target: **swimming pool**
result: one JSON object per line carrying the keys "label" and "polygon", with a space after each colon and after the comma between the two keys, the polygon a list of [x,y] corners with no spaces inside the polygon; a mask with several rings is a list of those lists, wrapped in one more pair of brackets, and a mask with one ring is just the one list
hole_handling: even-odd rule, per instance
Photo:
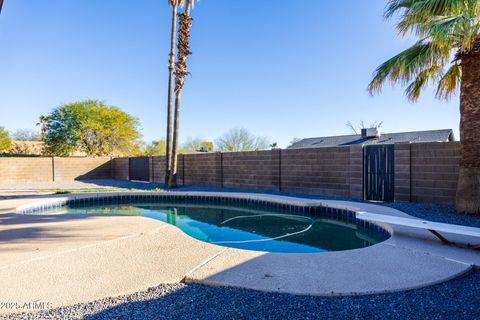
{"label": "swimming pool", "polygon": [[389,237],[388,232],[367,222],[356,220],[354,211],[333,208],[317,207],[303,207],[258,201],[235,199],[227,199],[219,197],[173,197],[169,196],[153,197],[131,196],[127,197],[113,197],[73,200],[50,207],[45,207],[30,210],[41,214],[134,215],[155,219],[174,225],[190,236],[199,240],[217,245],[240,249],[270,252],[295,253],[315,253],[331,251],[340,251],[367,247],[385,240]]}

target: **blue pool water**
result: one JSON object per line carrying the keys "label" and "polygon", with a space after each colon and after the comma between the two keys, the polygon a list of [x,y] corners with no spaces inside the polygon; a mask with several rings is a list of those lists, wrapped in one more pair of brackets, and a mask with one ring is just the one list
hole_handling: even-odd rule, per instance
{"label": "blue pool water", "polygon": [[329,251],[339,251],[367,247],[385,240],[385,234],[358,225],[351,219],[347,221],[308,215],[294,214],[285,210],[279,210],[260,208],[248,208],[236,206],[187,203],[131,203],[129,204],[72,205],[50,212],[56,214],[107,214],[138,215],[166,222],[179,228],[188,235],[199,240],[217,245],[241,249],[271,252],[306,253],[315,253]]}

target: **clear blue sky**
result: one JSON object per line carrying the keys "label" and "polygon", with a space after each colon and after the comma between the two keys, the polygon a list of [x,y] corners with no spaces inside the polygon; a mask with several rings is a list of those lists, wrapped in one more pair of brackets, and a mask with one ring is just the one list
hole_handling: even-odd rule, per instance
{"label": "clear blue sky", "polygon": [[[427,91],[418,104],[407,103],[402,88],[386,88],[381,95],[372,98],[366,91],[372,72],[379,64],[412,43],[412,39],[399,39],[391,21],[383,21],[382,14],[386,0],[352,0],[348,1],[292,0],[203,0],[195,6],[192,39],[193,55],[189,61],[191,76],[187,79],[181,113],[181,140],[197,136],[213,140],[232,127],[244,127],[285,147],[292,138],[348,134],[345,122],[384,120],[384,132],[450,128],[458,132],[458,97],[447,103],[434,100],[433,89]],[[21,128],[33,128],[39,117],[62,103],[88,98],[100,99],[119,107],[140,119],[145,141],[165,137],[165,120],[170,13],[166,0],[41,0],[5,0],[0,22],[0,125],[12,131]]]}

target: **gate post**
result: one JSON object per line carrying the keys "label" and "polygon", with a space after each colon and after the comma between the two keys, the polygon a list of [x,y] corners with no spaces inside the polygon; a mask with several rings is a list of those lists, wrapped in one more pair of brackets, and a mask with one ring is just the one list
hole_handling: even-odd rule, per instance
{"label": "gate post", "polygon": [[411,202],[411,147],[410,142],[405,142],[403,143],[395,143],[395,181],[394,202]]}
{"label": "gate post", "polygon": [[349,197],[353,199],[364,200],[364,193],[363,189],[364,181],[364,166],[363,145],[350,145],[349,160]]}

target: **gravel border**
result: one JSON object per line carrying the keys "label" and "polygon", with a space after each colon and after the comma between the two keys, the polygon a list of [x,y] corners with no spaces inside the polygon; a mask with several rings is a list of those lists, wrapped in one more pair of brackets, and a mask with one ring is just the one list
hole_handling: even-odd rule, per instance
{"label": "gravel border", "polygon": [[175,284],[158,286],[147,291],[121,297],[104,299],[89,303],[49,310],[34,314],[18,314],[4,319],[207,319],[347,319],[480,319],[480,313],[480,271],[463,278],[439,285],[402,292],[372,296],[329,298],[258,292],[250,290],[231,288],[215,288],[196,285]]}
{"label": "gravel border", "polygon": [[413,203],[388,203],[382,205],[394,208],[416,217],[437,222],[455,224],[468,226],[480,228],[480,216],[470,215],[464,214],[457,212],[454,206],[433,204]]}

